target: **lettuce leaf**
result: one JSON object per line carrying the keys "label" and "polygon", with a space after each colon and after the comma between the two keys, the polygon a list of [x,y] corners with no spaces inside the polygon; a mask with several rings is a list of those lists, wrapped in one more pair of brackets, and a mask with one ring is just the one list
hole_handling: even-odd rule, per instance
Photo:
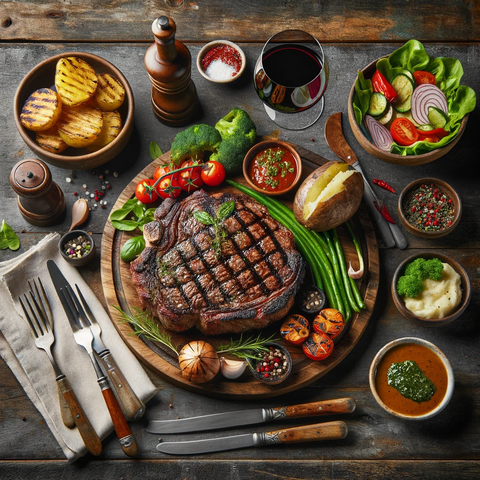
{"label": "lettuce leaf", "polygon": [[[428,152],[446,145],[454,139],[460,129],[462,118],[476,107],[476,94],[469,86],[460,85],[463,74],[463,67],[458,59],[445,57],[431,58],[427,53],[421,43],[416,40],[410,40],[401,47],[395,51],[387,58],[380,59],[375,66],[389,81],[398,73],[406,69],[413,73],[418,70],[425,70],[430,72],[436,77],[437,85],[446,95],[449,109],[449,121],[445,127],[450,133],[436,144],[423,141],[407,147],[393,144],[391,153],[402,155],[417,155]],[[370,80],[365,79],[360,70],[355,85],[355,93],[353,103],[353,107],[357,124],[362,127],[362,122],[367,111],[373,89]]]}

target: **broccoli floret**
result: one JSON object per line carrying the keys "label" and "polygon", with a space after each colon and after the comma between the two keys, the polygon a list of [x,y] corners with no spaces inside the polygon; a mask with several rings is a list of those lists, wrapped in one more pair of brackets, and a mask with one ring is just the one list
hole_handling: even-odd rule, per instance
{"label": "broccoli floret", "polygon": [[427,260],[422,258],[418,258],[408,264],[405,270],[405,275],[399,278],[397,285],[397,292],[401,295],[413,298],[417,297],[424,288],[423,280],[428,278],[437,281],[441,279],[444,266],[439,258],[435,258]]}
{"label": "broccoli floret", "polygon": [[222,140],[217,152],[214,152],[209,159],[222,163],[225,168],[227,176],[233,176],[238,174],[242,171],[243,159],[248,150],[254,145],[256,137],[256,128],[248,113],[241,109],[237,108],[233,108],[227,115],[218,121],[215,127],[221,135]]}
{"label": "broccoli floret", "polygon": [[217,129],[206,124],[191,125],[185,130],[177,134],[172,144],[171,151],[172,160],[175,165],[179,165],[183,161],[188,158],[202,158],[203,152],[207,151],[212,152],[216,152],[223,139]]}

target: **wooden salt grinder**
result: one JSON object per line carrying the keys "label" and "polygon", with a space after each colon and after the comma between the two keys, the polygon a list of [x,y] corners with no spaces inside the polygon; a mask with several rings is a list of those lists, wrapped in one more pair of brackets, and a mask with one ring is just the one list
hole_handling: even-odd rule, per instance
{"label": "wooden salt grinder", "polygon": [[152,31],[156,42],[150,46],[145,55],[145,66],[153,86],[151,96],[152,106],[155,114],[162,123],[171,126],[182,126],[191,123],[199,113],[199,102],[195,85],[191,79],[191,54],[184,44],[175,39],[176,26],[174,21],[170,17],[160,16],[152,22]]}
{"label": "wooden salt grinder", "polygon": [[18,206],[23,217],[30,223],[36,226],[49,226],[57,224],[61,222],[65,216],[66,206],[64,195],[62,191],[56,183],[52,181],[52,177],[49,169],[45,163],[37,159],[26,159],[17,163],[13,168],[11,172],[10,179],[11,186],[18,196]]}

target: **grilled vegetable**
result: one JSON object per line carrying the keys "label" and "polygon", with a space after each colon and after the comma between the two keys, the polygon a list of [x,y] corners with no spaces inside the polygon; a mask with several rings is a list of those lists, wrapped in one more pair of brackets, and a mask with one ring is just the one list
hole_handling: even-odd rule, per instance
{"label": "grilled vegetable", "polygon": [[102,113],[100,109],[95,108],[85,105],[73,108],[65,105],[62,109],[62,113],[57,123],[58,132],[63,141],[70,146],[78,148],[85,147],[93,143],[97,139],[101,132],[103,123]]}
{"label": "grilled vegetable", "polygon": [[314,361],[319,361],[323,360],[329,356],[333,352],[334,344],[333,340],[326,334],[322,333],[313,332],[302,345],[303,351],[307,357]]}
{"label": "grilled vegetable", "polygon": [[376,92],[371,96],[369,108],[367,113],[375,117],[380,117],[385,114],[387,109],[389,105],[385,96],[382,93]]}
{"label": "grilled vegetable", "polygon": [[53,90],[46,88],[41,88],[32,93],[25,102],[20,115],[20,120],[23,126],[28,129],[34,131],[44,131],[49,129],[54,126],[58,119],[62,109],[62,105],[57,94]]}
{"label": "grilled vegetable", "polygon": [[320,311],[313,321],[313,330],[318,333],[327,334],[332,340],[339,336],[344,329],[345,325],[344,317],[338,310],[331,308],[327,308]]}
{"label": "grilled vegetable", "polygon": [[52,153],[58,154],[64,151],[68,146],[62,139],[58,133],[57,125],[50,128],[50,129],[36,133],[36,142],[44,149]]}
{"label": "grilled vegetable", "polygon": [[411,108],[411,102],[412,96],[414,89],[414,83],[410,76],[403,73],[400,73],[393,78],[391,84],[398,96],[395,100],[393,104],[395,109],[400,112],[408,112]]}
{"label": "grilled vegetable", "polygon": [[94,96],[95,99],[102,111],[113,111],[118,109],[123,103],[125,96],[125,90],[119,81],[113,76],[107,73],[106,74],[97,74],[98,84]]}
{"label": "grilled vegetable", "polygon": [[71,107],[80,105],[90,99],[95,93],[97,86],[97,76],[91,66],[83,60],[77,57],[66,57],[60,59],[57,63],[55,77],[55,85],[59,96],[63,104],[67,105]]}
{"label": "grilled vegetable", "polygon": [[303,343],[308,337],[310,333],[310,326],[306,318],[301,315],[295,314],[291,315],[285,320],[280,329],[281,336],[291,343],[297,345]]}
{"label": "grilled vegetable", "polygon": [[119,134],[122,128],[122,120],[119,112],[115,111],[107,111],[102,113],[103,125],[100,133],[97,139],[91,144],[87,148],[87,152],[94,152],[102,148],[112,142]]}

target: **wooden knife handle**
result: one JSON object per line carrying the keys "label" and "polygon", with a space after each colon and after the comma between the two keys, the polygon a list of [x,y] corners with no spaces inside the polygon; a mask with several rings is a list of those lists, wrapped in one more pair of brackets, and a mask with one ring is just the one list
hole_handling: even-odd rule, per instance
{"label": "wooden knife handle", "polygon": [[88,451],[97,456],[102,452],[102,443],[77,399],[67,379],[63,377],[63,379],[58,380],[58,387],[62,394],[63,398],[64,398],[73,417],[74,422],[77,427],[80,434]]}
{"label": "wooden knife handle", "polygon": [[126,455],[132,457],[136,455],[137,451],[137,444],[119,404],[111,388],[110,387],[104,388],[102,386],[102,393],[111,417],[114,427],[122,449]]}
{"label": "wooden knife handle", "polygon": [[356,407],[356,403],[354,399],[349,397],[330,400],[323,400],[321,401],[284,407],[275,408],[276,411],[284,409],[286,418],[293,418],[326,415],[337,414],[352,413]]}
{"label": "wooden knife handle", "polygon": [[126,416],[127,420],[136,420],[142,417],[145,411],[145,406],[142,401],[138,398],[118,367],[110,352],[103,354],[100,357],[105,367],[105,369],[110,379],[110,382],[113,387],[121,405],[122,409]]}
{"label": "wooden knife handle", "polygon": [[62,393],[62,392],[71,388],[67,379],[63,376],[57,379],[57,387],[59,398],[59,402],[60,410],[63,422],[66,427],[71,429],[75,427],[75,422],[72,413],[66,400]]}
{"label": "wooden knife handle", "polygon": [[348,431],[347,425],[341,421],[336,421],[319,424],[309,425],[281,430],[274,431],[263,434],[264,438],[260,440],[261,444],[266,445],[284,443],[294,443],[341,439],[347,435]]}

